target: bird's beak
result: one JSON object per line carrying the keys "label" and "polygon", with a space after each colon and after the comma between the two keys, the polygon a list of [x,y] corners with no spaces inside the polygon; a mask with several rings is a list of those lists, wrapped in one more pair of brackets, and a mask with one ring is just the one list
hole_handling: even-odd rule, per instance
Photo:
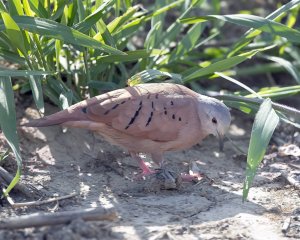
{"label": "bird's beak", "polygon": [[219,147],[220,152],[223,152],[224,144],[224,135],[219,133],[220,132],[216,132],[218,133]]}

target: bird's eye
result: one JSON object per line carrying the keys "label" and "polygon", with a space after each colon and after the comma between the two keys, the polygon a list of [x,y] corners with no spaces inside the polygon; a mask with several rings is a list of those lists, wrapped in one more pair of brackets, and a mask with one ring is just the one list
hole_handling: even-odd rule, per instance
{"label": "bird's eye", "polygon": [[212,123],[217,124],[217,121],[215,117],[212,118]]}

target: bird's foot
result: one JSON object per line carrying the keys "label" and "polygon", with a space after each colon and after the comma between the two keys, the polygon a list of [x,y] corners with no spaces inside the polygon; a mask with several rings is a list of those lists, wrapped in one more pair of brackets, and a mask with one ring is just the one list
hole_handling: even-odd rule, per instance
{"label": "bird's foot", "polygon": [[168,170],[164,168],[159,168],[161,169],[156,169],[155,173],[147,176],[146,180],[148,180],[147,183],[147,190],[150,191],[158,191],[164,189],[172,190],[173,189],[179,189],[181,185],[182,181],[181,180],[181,176],[172,171]]}
{"label": "bird's foot", "polygon": [[196,173],[191,174],[185,173],[181,173],[181,178],[183,182],[199,182],[204,176],[204,175],[199,173],[195,174]]}
{"label": "bird's foot", "polygon": [[142,172],[143,173],[141,173],[134,177],[136,178],[133,179],[138,180],[145,179],[147,176],[155,174],[157,172],[154,170],[152,170],[148,168],[147,169],[143,169]]}

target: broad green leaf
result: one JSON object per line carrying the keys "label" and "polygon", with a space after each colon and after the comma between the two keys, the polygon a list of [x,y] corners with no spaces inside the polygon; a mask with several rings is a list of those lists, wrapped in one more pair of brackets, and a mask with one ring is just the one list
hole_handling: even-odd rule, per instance
{"label": "broad green leaf", "polygon": [[[36,18],[25,16],[17,16],[13,18],[15,21],[21,28],[30,32],[36,33],[40,35],[62,40],[68,43],[81,46],[92,48],[101,49],[107,53],[124,55],[123,52],[114,48],[99,42],[88,36],[80,32],[69,27],[51,20],[47,19]],[[4,29],[4,25],[0,23],[0,31]],[[55,29],[55,31],[52,30]]]}
{"label": "broad green leaf", "polygon": [[22,53],[25,57],[27,54],[27,52],[24,44],[24,40],[23,35],[18,25],[14,20],[9,14],[5,12],[1,12],[1,15],[3,20],[2,27],[2,32],[5,28],[6,30],[6,32],[10,40]]}
{"label": "broad green leaf", "polygon": [[288,27],[280,23],[267,19],[258,16],[242,14],[234,14],[232,15],[210,15],[202,17],[189,18],[180,20],[184,23],[194,23],[201,22],[209,20],[220,20],[247,27],[252,28],[258,29],[258,30],[280,36],[285,38],[292,42],[300,43],[300,32],[294,29]]}
{"label": "broad green leaf", "polygon": [[279,118],[272,107],[271,99],[266,99],[261,105],[256,115],[252,129],[247,158],[246,179],[245,179],[243,191],[243,200],[246,200],[248,195],[249,190],[252,183],[258,167],[262,160],[266,151],[267,147],[275,129],[279,122]]}
{"label": "broad green leaf", "polygon": [[0,125],[3,133],[9,145],[13,152],[17,162],[18,167],[17,172],[14,178],[7,188],[4,196],[8,194],[18,182],[20,177],[21,172],[22,160],[19,147],[19,143],[16,126],[16,117],[13,91],[10,77],[0,77]]}
{"label": "broad green leaf", "polygon": [[154,79],[172,79],[177,82],[182,82],[182,80],[181,75],[173,73],[170,73],[152,69],[148,69],[150,70],[145,70],[141,72],[136,74],[129,79],[128,79],[127,83],[129,86],[133,86],[139,84],[148,82]]}

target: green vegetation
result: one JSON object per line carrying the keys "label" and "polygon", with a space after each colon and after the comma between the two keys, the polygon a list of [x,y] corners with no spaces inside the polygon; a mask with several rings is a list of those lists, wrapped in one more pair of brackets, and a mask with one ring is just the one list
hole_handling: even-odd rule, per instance
{"label": "green vegetation", "polygon": [[[186,84],[198,91],[206,93],[206,89],[200,87],[201,81],[211,81],[212,89],[218,90],[220,78],[234,83],[242,88],[238,93],[228,90],[226,94],[217,96],[230,106],[247,113],[254,113],[260,108],[254,123],[249,149],[244,196],[246,198],[253,178],[275,128],[278,122],[278,118],[299,127],[300,114],[297,110],[273,103],[268,99],[264,101],[264,98],[278,99],[300,93],[300,75],[298,69],[300,65],[300,56],[299,52],[300,32],[294,27],[298,16],[300,0],[293,0],[284,5],[279,5],[277,10],[265,17],[246,14],[220,15],[220,1],[212,1],[211,5],[205,0],[181,0],[175,1],[163,0],[149,6],[134,5],[131,0],[75,0],[71,1],[63,0],[10,0],[5,3],[0,0],[0,56],[6,61],[18,64],[19,70],[0,69],[0,126],[18,162],[18,171],[14,180],[7,189],[7,194],[19,180],[22,161],[19,150],[14,106],[13,90],[24,92],[31,91],[36,105],[42,116],[44,112],[44,95],[63,109],[84,98],[96,95],[106,90],[111,90],[125,86],[128,79],[130,84],[149,81],[166,80]],[[286,70],[294,80],[294,84],[283,87],[273,86],[251,89],[232,77],[267,74]],[[222,32],[224,23],[242,26],[249,31],[233,37],[233,43],[221,44],[225,41]],[[251,58],[259,60],[260,65],[245,66],[238,65]],[[172,23],[170,16],[177,18]],[[11,77],[18,77],[13,83]],[[265,115],[266,110],[271,114]]]}

